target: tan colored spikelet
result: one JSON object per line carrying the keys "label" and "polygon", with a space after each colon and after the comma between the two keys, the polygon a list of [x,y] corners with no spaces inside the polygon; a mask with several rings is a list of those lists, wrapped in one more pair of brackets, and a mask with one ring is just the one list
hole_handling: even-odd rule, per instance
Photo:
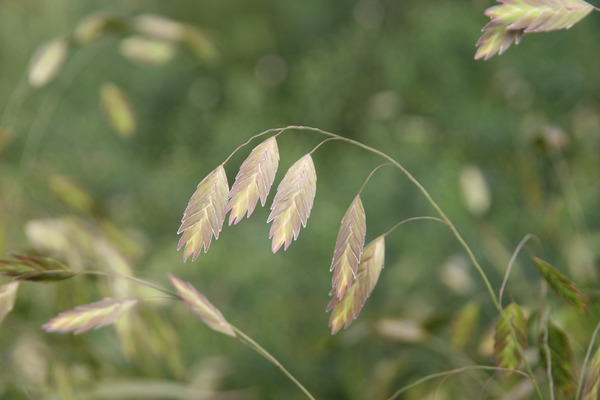
{"label": "tan colored spikelet", "polygon": [[252,214],[259,199],[264,207],[277,171],[279,159],[279,153],[275,136],[271,137],[254,148],[248,157],[242,164],[229,194],[229,201],[227,205],[227,212],[231,211],[229,219],[229,225],[236,224],[247,214],[248,218]]}
{"label": "tan colored spikelet", "polygon": [[272,239],[272,250],[274,254],[283,245],[285,251],[289,246],[293,238],[295,241],[299,234],[301,227],[306,225],[311,212],[316,192],[316,183],[317,177],[313,161],[310,154],[306,154],[290,167],[278,187],[267,222],[273,221],[268,238]]}
{"label": "tan colored spikelet", "polygon": [[0,285],[0,322],[2,322],[6,316],[13,308],[19,283],[17,282],[11,282],[11,283]]}
{"label": "tan colored spikelet", "polygon": [[124,91],[118,86],[110,82],[105,82],[100,89],[100,102],[110,126],[123,138],[130,138],[136,133],[136,118],[131,101]]}
{"label": "tan colored spikelet", "polygon": [[366,218],[363,205],[359,196],[357,195],[344,215],[336,241],[335,249],[330,271],[333,271],[332,285],[334,289],[336,297],[341,299],[345,293],[351,286],[357,275],[359,262],[363,251],[364,243],[366,232]]}
{"label": "tan colored spikelet", "polygon": [[[519,347],[524,350],[527,346],[527,324],[525,316],[518,304],[513,302],[505,308],[496,325],[494,339],[494,352],[497,362],[497,366],[509,369],[517,369],[522,359],[522,354],[519,350]],[[513,372],[507,371],[505,376],[510,376]],[[511,331],[510,325],[512,325],[514,336]]]}
{"label": "tan colored spikelet", "polygon": [[47,84],[57,76],[65,61],[68,54],[69,44],[65,38],[55,38],[39,47],[32,56],[29,67],[28,78],[30,85],[35,88],[41,87]]}
{"label": "tan colored spikelet", "polygon": [[184,212],[181,225],[177,233],[182,234],[178,246],[178,250],[185,246],[183,257],[184,262],[192,255],[192,262],[197,258],[202,248],[204,248],[204,252],[208,251],[213,235],[217,240],[225,219],[227,200],[229,190],[226,173],[222,165],[220,165],[199,183],[197,189],[191,198]]}
{"label": "tan colored spikelet", "polygon": [[142,14],[133,18],[132,22],[133,28],[144,36],[171,41],[180,41],[184,34],[185,26],[180,22],[155,14]]}
{"label": "tan colored spikelet", "polygon": [[499,26],[488,29],[484,28],[484,33],[475,45],[479,47],[474,58],[487,60],[497,53],[498,54],[502,54],[509,48],[512,43],[519,44],[521,39],[524,34],[523,30],[507,30],[505,26]]}
{"label": "tan colored spikelet", "polygon": [[600,346],[599,346],[591,360],[590,364],[589,371],[586,378],[582,400],[597,400],[600,396]]}
{"label": "tan colored spikelet", "polygon": [[172,60],[176,53],[177,49],[174,43],[166,40],[151,38],[144,36],[131,36],[120,41],[119,50],[122,56],[130,60],[135,63],[142,65],[162,65]]}
{"label": "tan colored spikelet", "polygon": [[89,15],[80,20],[73,34],[74,40],[78,43],[84,45],[89,44],[103,36],[103,35],[121,24],[121,18],[117,15],[101,11]]}
{"label": "tan colored spikelet", "polygon": [[385,262],[385,237],[382,235],[377,238],[368,244],[364,249],[359,266],[357,276],[358,284],[358,288],[360,292],[361,304],[361,309],[375,287]]}
{"label": "tan colored spikelet", "polygon": [[190,283],[187,283],[167,273],[168,278],[176,289],[179,296],[190,308],[195,313],[200,317],[202,321],[212,329],[216,331],[230,336],[235,337],[236,335],[233,329],[223,316],[221,312],[192,286]]}
{"label": "tan colored spikelet", "polygon": [[491,20],[482,30],[484,33],[475,46],[480,46],[474,59],[488,59],[497,53],[501,54],[513,43],[518,44],[521,38],[525,33],[550,31],[569,28],[589,14],[595,7],[582,0],[497,0],[501,4],[488,8],[485,13]]}
{"label": "tan colored spikelet", "polygon": [[579,288],[557,269],[547,262],[537,257],[533,257],[533,262],[544,279],[557,295],[561,297],[564,301],[578,309],[584,313],[588,314],[588,298],[578,289]]}
{"label": "tan colored spikelet", "polygon": [[382,235],[374,240],[365,247],[358,268],[357,275],[351,287],[349,288],[341,299],[335,295],[328,305],[326,311],[332,311],[329,321],[332,335],[338,332],[342,327],[347,328],[353,320],[357,318],[363,306],[375,287],[384,264],[385,244],[384,236]]}
{"label": "tan colored spikelet", "polygon": [[61,313],[43,326],[46,331],[51,332],[65,333],[72,332],[75,334],[80,334],[92,329],[97,329],[111,324],[115,322],[119,319],[137,303],[138,299],[119,300],[106,298],[100,301],[76,307],[75,309],[67,311]]}
{"label": "tan colored spikelet", "polygon": [[451,324],[451,342],[457,349],[464,349],[468,344],[472,342],[473,337],[478,327],[481,310],[481,306],[475,301],[470,301],[459,310],[453,318]]}

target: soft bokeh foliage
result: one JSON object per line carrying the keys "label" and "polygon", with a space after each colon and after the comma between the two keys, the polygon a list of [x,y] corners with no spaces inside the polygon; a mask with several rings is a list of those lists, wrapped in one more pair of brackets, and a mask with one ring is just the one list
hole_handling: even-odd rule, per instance
{"label": "soft bokeh foliage", "polygon": [[[296,124],[310,125],[360,140],[397,158],[424,184],[464,234],[497,290],[516,244],[529,232],[538,236],[527,245],[571,279],[588,299],[589,317],[549,293],[550,318],[569,333],[575,358],[580,364],[599,315],[597,290],[600,237],[598,208],[600,165],[600,58],[596,50],[600,29],[594,12],[566,31],[529,35],[522,44],[484,62],[473,60],[474,45],[488,19],[483,13],[494,2],[352,0],[342,2],[277,0],[210,2],[184,2],[6,0],[0,4],[0,256],[10,260],[9,253],[50,256],[78,271],[89,269],[132,274],[167,287],[167,271],[198,287],[232,321],[272,352],[321,399],[380,399],[428,374],[464,366],[465,360],[492,365],[495,311],[480,280],[444,224],[422,220],[403,225],[386,238],[386,267],[374,291],[352,324],[331,338],[326,310],[331,286],[330,263],[342,217],[368,173],[383,160],[340,142],[327,143],[312,154],[320,185],[306,228],[286,252],[270,253],[268,209],[257,207],[248,221],[222,230],[205,255],[201,243],[187,255],[197,262],[182,264],[176,232],[184,209],[197,185],[240,144],[265,129]],[[297,392],[265,362],[233,340],[203,327],[190,309],[162,299],[146,303],[111,327],[74,337],[44,333],[40,327],[58,313],[107,297],[122,299],[158,295],[126,280],[79,276],[50,285],[20,281],[16,303],[1,325],[0,356],[8,373],[0,375],[0,399],[23,399],[148,397],[169,391],[182,398],[226,392],[231,399],[288,399]],[[360,195],[368,220],[367,243],[402,219],[434,214],[417,191],[396,170],[379,170]],[[499,386],[484,372],[415,387],[404,394],[407,399],[515,398],[522,377],[515,375]],[[518,256],[504,296],[529,311],[539,304],[543,281],[526,254]],[[105,81],[119,86],[135,111],[136,135],[115,135],[98,98]],[[288,133],[277,138],[281,161],[274,185],[279,185],[287,169],[323,139],[312,133]],[[467,342],[454,325],[458,311],[471,300],[480,306],[479,321]],[[478,186],[484,176],[488,196],[484,206],[474,206],[464,192]],[[230,182],[254,145],[236,153],[224,168]],[[46,43],[53,43],[45,57],[33,55]],[[599,376],[597,356],[590,365],[590,376]],[[479,178],[465,178],[465,168],[478,171]],[[598,392],[596,384],[586,380],[588,394]]]}

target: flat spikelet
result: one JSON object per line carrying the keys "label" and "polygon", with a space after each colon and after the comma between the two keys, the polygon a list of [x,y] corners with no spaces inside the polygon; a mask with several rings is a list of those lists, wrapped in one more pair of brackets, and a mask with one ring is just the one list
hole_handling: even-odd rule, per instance
{"label": "flat spikelet", "polygon": [[56,38],[40,46],[35,52],[30,62],[28,74],[28,79],[31,86],[35,88],[39,88],[47,84],[55,78],[60,71],[67,57],[69,49],[69,44],[67,39],[63,38]]}
{"label": "flat spikelet", "polygon": [[328,312],[333,310],[330,316],[329,323],[332,335],[338,332],[342,327],[347,328],[351,323],[359,314],[366,301],[372,292],[376,284],[384,264],[385,252],[385,245],[384,236],[380,236],[366,246],[362,254],[357,273],[352,285],[345,293],[341,299],[336,296],[329,303],[326,310]]}
{"label": "flat spikelet", "polygon": [[72,270],[67,266],[51,258],[38,256],[13,254],[12,255],[13,260],[0,259],[0,275],[10,277],[19,280],[42,282],[50,282],[68,279],[76,275],[76,272]]}
{"label": "flat spikelet", "polygon": [[544,279],[557,295],[561,297],[564,301],[578,309],[584,313],[589,313],[587,297],[578,289],[579,288],[557,269],[547,262],[537,257],[533,257],[533,260],[538,270]]}
{"label": "flat spikelet", "polygon": [[[517,369],[522,360],[522,354],[519,350],[519,347],[523,349],[527,348],[527,322],[524,314],[517,303],[512,302],[505,308],[498,321],[495,328],[494,343],[494,353],[499,367],[511,369]],[[513,327],[514,337],[511,331],[510,324]],[[508,371],[505,375],[510,376],[512,372]]]}
{"label": "flat spikelet", "polygon": [[2,322],[6,316],[13,308],[15,302],[16,296],[17,291],[19,284],[18,282],[13,282],[9,283],[0,285],[0,322]]}
{"label": "flat spikelet", "polygon": [[279,154],[277,144],[275,137],[271,137],[254,148],[249,156],[242,164],[229,194],[229,200],[226,208],[227,212],[231,211],[229,219],[229,225],[236,224],[247,214],[248,218],[252,214],[259,199],[264,206],[275,177],[278,166],[279,158]]}
{"label": "flat spikelet", "polygon": [[187,283],[169,274],[168,277],[172,284],[176,289],[179,296],[189,307],[192,311],[198,315],[205,324],[215,331],[225,334],[229,336],[235,337],[236,335],[233,329],[223,316],[219,310],[202,295],[189,283]]}
{"label": "flat spikelet", "polygon": [[501,54],[514,42],[518,44],[522,36],[526,33],[558,30],[569,28],[589,14],[595,7],[582,0],[497,0],[501,4],[488,8],[485,13],[491,20],[482,30],[484,34],[475,45],[480,46],[474,59],[488,59],[497,53]]}
{"label": "flat spikelet", "polygon": [[548,320],[547,329],[547,337],[544,332],[540,338],[540,356],[542,364],[546,369],[548,365],[548,359],[547,348],[550,353],[551,374],[554,386],[559,388],[567,398],[572,398],[577,389],[576,370],[573,352],[567,336],[565,332]]}
{"label": "flat spikelet", "polygon": [[313,161],[309,153],[300,159],[290,167],[278,187],[267,222],[273,221],[270,231],[269,238],[272,239],[272,250],[274,254],[283,244],[286,251],[293,239],[297,239],[302,225],[305,227],[312,208],[316,191],[316,183],[317,177]]}
{"label": "flat spikelet", "polygon": [[72,332],[75,334],[80,334],[92,329],[97,329],[112,324],[118,320],[139,301],[135,299],[121,300],[106,298],[100,301],[76,307],[75,309],[67,311],[61,313],[43,326],[46,331],[51,332],[65,333]]}
{"label": "flat spikelet", "polygon": [[227,200],[229,189],[226,174],[222,164],[199,183],[197,189],[191,198],[184,212],[181,225],[177,233],[182,234],[178,246],[178,250],[185,246],[183,257],[185,262],[192,255],[192,262],[197,258],[203,246],[205,254],[209,247],[213,236],[217,239],[222,228],[225,219]]}
{"label": "flat spikelet", "polygon": [[519,44],[524,34],[523,30],[509,30],[504,26],[499,26],[492,28],[484,28],[484,33],[475,45],[479,47],[474,58],[487,60],[496,54],[502,54],[509,48],[512,43]]}
{"label": "flat spikelet", "polygon": [[363,205],[359,196],[357,195],[346,212],[341,222],[341,226],[337,238],[332,263],[330,269],[333,273],[332,284],[336,296],[341,299],[346,292],[352,285],[357,275],[359,262],[362,254],[366,232],[366,218]]}

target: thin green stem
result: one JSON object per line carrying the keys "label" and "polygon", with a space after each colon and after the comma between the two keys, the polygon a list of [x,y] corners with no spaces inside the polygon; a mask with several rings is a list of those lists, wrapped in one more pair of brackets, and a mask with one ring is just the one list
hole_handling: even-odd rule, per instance
{"label": "thin green stem", "polygon": [[[431,334],[430,339],[431,343],[428,347],[437,352],[444,354],[448,357],[448,360],[456,365],[476,365],[477,363],[464,352],[459,349],[443,338]],[[492,398],[497,398],[501,397],[502,387],[499,383],[492,379],[490,384],[489,384]],[[492,378],[488,375],[486,375],[481,371],[476,371],[468,374],[472,377],[471,378],[478,381],[483,381],[485,377],[488,381]],[[474,373],[476,372],[481,372],[478,374]],[[487,382],[484,386],[488,386]]]}
{"label": "thin green stem", "polygon": [[341,140],[337,138],[329,138],[322,141],[309,152],[308,154],[312,154],[311,155],[320,147],[327,142],[333,141],[336,140]]}
{"label": "thin green stem", "polygon": [[380,236],[387,236],[400,226],[408,222],[423,220],[431,220],[440,222],[447,225],[446,221],[436,217],[426,216],[422,216],[418,217],[414,217],[406,219],[401,221],[396,224],[386,232]]}
{"label": "thin green stem", "polygon": [[[368,151],[381,157],[387,160],[400,170],[418,189],[435,210],[446,223],[455,237],[459,242],[466,252],[469,258],[480,275],[489,293],[491,300],[501,315],[504,312],[497,296],[485,272],[479,263],[470,247],[458,231],[453,223],[420,182],[403,166],[393,158],[386,153],[357,141],[329,132],[316,128],[304,126],[289,126],[285,128],[279,128],[282,130],[287,130],[291,129],[316,132],[328,136],[333,137]],[[525,357],[523,357],[524,363],[539,399],[543,399],[543,396],[535,378],[531,367]],[[512,336],[516,337],[514,328],[510,322],[508,324]],[[523,356],[523,349],[519,346],[518,350]]]}
{"label": "thin green stem", "polygon": [[253,136],[248,139],[248,140],[237,147],[225,160],[221,165],[223,165],[227,163],[239,150],[247,145],[252,141],[257,138],[273,132],[279,131],[275,136],[274,134],[275,137],[281,134],[286,130],[288,129],[287,127],[285,128],[275,128],[269,129]]}
{"label": "thin green stem", "polygon": [[393,400],[397,398],[401,394],[412,388],[417,386],[430,380],[471,370],[492,370],[502,372],[513,372],[521,375],[530,379],[530,375],[520,370],[499,367],[487,366],[480,366],[476,365],[474,366],[467,366],[437,373],[431,374],[418,380],[413,383],[403,387],[399,389],[387,399],[389,400]]}
{"label": "thin green stem", "polygon": [[242,331],[236,327],[230,324],[237,336],[238,340],[250,347],[282,371],[309,399],[314,400],[316,399],[274,356],[273,357],[270,353]]}
{"label": "thin green stem", "polygon": [[373,175],[380,169],[386,166],[391,166],[394,164],[388,163],[384,163],[386,164],[382,164],[373,169],[365,180],[358,193],[358,195],[360,195]]}
{"label": "thin green stem", "polygon": [[510,260],[499,291],[498,298],[501,305],[504,291],[511,271],[517,256],[520,252],[522,248],[533,236],[532,234],[527,234],[519,243],[516,248],[512,255]]}
{"label": "thin green stem", "polygon": [[343,141],[364,149],[370,152],[378,155],[387,160],[401,171],[419,190],[434,209],[447,224],[454,235],[465,250],[477,270],[483,279],[492,300],[498,310],[503,311],[493,288],[483,269],[475,257],[472,251],[449,218],[435,201],[429,193],[415,177],[403,166],[393,158],[385,153],[362,143],[339,135],[316,128],[303,126],[290,126],[285,129],[294,129],[318,132],[327,136],[338,138]]}
{"label": "thin green stem", "polygon": [[166,294],[173,298],[179,298],[179,296],[174,292],[165,289],[155,284],[148,281],[131,276],[111,272],[99,271],[81,271],[77,273],[80,275],[89,275],[106,276],[108,277],[125,279],[154,289],[161,292]]}

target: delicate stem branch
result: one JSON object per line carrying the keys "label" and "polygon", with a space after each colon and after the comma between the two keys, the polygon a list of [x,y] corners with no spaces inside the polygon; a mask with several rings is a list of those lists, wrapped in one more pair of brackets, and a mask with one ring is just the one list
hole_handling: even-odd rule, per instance
{"label": "delicate stem branch", "polygon": [[426,216],[422,216],[418,217],[414,217],[403,220],[399,222],[382,235],[383,236],[387,236],[400,226],[408,222],[420,220],[432,220],[440,222],[446,225],[448,225],[446,221],[442,219],[436,217]]}
{"label": "delicate stem branch", "polygon": [[373,169],[366,179],[365,180],[358,193],[358,195],[360,195],[366,186],[370,179],[374,174],[377,171],[382,168],[386,166],[391,166],[394,164],[388,163],[384,163],[386,164],[382,164]]}
{"label": "delicate stem branch", "polygon": [[490,294],[491,299],[498,310],[503,311],[493,288],[483,269],[475,257],[471,249],[457,230],[452,222],[439,206],[433,199],[429,193],[413,175],[404,167],[393,158],[385,153],[362,143],[339,135],[316,128],[303,126],[290,126],[286,129],[294,129],[318,132],[327,136],[334,137],[378,155],[384,158],[403,172],[406,177],[418,188],[430,204],[440,216],[448,225],[450,229],[465,250],[477,270],[480,274]]}
{"label": "delicate stem branch", "polygon": [[94,275],[125,279],[145,286],[149,287],[166,294],[173,298],[179,298],[179,296],[175,293],[165,289],[155,284],[148,281],[131,276],[111,272],[99,271],[82,271],[77,273],[80,275]]}
{"label": "delicate stem branch", "polygon": [[[292,129],[316,132],[328,136],[336,138],[380,156],[387,160],[401,171],[418,189],[435,210],[446,223],[454,235],[466,252],[469,258],[480,275],[489,293],[491,300],[498,311],[502,314],[503,310],[498,298],[484,270],[477,260],[472,250],[458,231],[450,219],[443,211],[424,187],[409,171],[392,157],[381,151],[357,141],[329,132],[316,128],[304,126],[289,126],[281,129]],[[531,367],[524,357],[525,366],[539,398],[543,399],[542,393],[536,381]],[[508,325],[514,338],[515,334],[514,328],[509,320]],[[519,351],[522,353],[523,349],[519,347]]]}
{"label": "delicate stem branch", "polygon": [[527,234],[519,243],[515,249],[512,255],[510,260],[502,283],[500,288],[498,297],[500,305],[502,305],[502,300],[504,291],[513,265],[515,261],[517,256],[520,252],[523,247],[533,236],[532,234]]}
{"label": "delicate stem branch", "polygon": [[396,391],[393,395],[388,398],[388,400],[393,400],[397,398],[401,394],[412,388],[417,386],[430,380],[455,374],[470,370],[491,370],[501,372],[513,372],[521,375],[527,378],[530,378],[529,374],[526,373],[520,370],[499,367],[489,366],[479,366],[468,366],[432,374],[422,378],[418,380],[413,383],[403,387]]}
{"label": "delicate stem branch", "polygon": [[341,140],[337,138],[329,138],[322,141],[309,152],[311,155],[320,147],[327,142],[337,140]]}
{"label": "delicate stem branch", "polygon": [[307,397],[312,400],[315,400],[314,396],[272,355],[270,353],[242,331],[236,327],[230,324],[233,329],[237,335],[238,340],[243,343],[250,347],[282,371],[296,386],[302,390]]}
{"label": "delicate stem branch", "polygon": [[250,138],[245,142],[237,147],[225,160],[221,165],[223,165],[227,163],[239,150],[247,145],[252,141],[257,138],[270,133],[278,131],[274,136],[277,136],[281,134],[285,131],[291,127],[285,127],[283,128],[275,128],[269,129],[253,136]]}

